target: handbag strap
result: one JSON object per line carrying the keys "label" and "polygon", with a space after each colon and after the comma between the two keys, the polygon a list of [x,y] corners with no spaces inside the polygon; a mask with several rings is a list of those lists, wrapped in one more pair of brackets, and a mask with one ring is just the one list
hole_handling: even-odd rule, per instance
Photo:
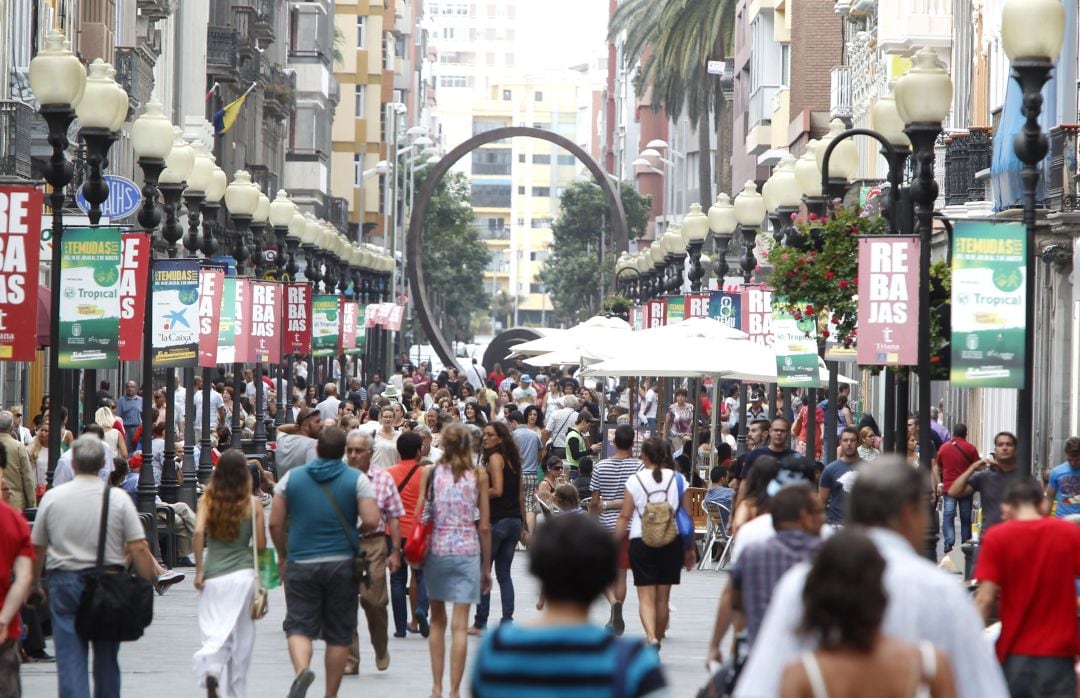
{"label": "handbag strap", "polygon": [[256,504],[256,500],[252,497],[250,502],[251,512],[251,522],[252,526],[251,535],[251,544],[253,555],[253,564],[255,575],[255,589],[257,590],[261,587],[258,557],[256,523],[257,525],[255,508]]}
{"label": "handbag strap", "polygon": [[350,545],[356,554],[359,554],[359,543],[354,543],[352,538],[349,534],[349,529],[348,524],[337,503],[327,483],[320,483],[320,488],[323,492],[330,503],[343,530]]}
{"label": "handbag strap", "polygon": [[420,466],[419,460],[410,470],[402,482],[397,488],[399,494],[401,493],[408,483],[416,471]]}
{"label": "handbag strap", "polygon": [[96,572],[100,574],[103,570],[104,566],[104,555],[107,538],[107,526],[111,486],[107,482],[105,485],[103,495],[101,515],[99,530],[99,537],[96,560]]}

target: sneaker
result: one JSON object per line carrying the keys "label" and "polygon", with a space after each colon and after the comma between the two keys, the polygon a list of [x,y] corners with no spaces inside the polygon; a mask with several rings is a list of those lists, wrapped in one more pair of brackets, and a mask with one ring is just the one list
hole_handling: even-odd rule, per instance
{"label": "sneaker", "polygon": [[181,567],[195,567],[194,559],[190,556],[186,556],[178,559],[176,566]]}
{"label": "sneaker", "polygon": [[423,638],[428,638],[430,633],[430,627],[426,614],[420,613],[415,616],[419,632]]}
{"label": "sneaker", "polygon": [[609,624],[613,633],[617,636],[622,636],[625,630],[625,625],[622,613],[622,602],[614,602],[611,607],[611,618]]}
{"label": "sneaker", "polygon": [[390,663],[390,656],[388,651],[382,656],[376,656],[375,660],[375,664],[378,671],[385,671],[389,667]]}
{"label": "sneaker", "polygon": [[49,654],[44,650],[40,650],[36,652],[26,654],[26,661],[29,663],[52,663],[56,661],[55,657]]}
{"label": "sneaker", "polygon": [[307,690],[314,681],[315,675],[310,669],[305,668],[296,676],[290,687],[287,698],[305,698]]}
{"label": "sneaker", "polygon": [[186,579],[184,574],[172,571],[168,571],[163,574],[158,576],[155,589],[159,595],[164,595],[169,587]]}
{"label": "sneaker", "polygon": [[406,636],[406,632],[402,631],[396,631],[393,633],[393,637],[398,638],[405,638]]}
{"label": "sneaker", "polygon": [[485,629],[474,625],[470,625],[466,633],[470,636],[478,636],[482,635]]}
{"label": "sneaker", "polygon": [[343,675],[358,675],[359,671],[359,666],[350,663],[346,665],[343,671]]}

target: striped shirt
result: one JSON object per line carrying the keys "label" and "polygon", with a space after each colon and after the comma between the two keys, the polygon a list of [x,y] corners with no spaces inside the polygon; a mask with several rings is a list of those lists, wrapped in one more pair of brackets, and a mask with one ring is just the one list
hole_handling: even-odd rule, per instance
{"label": "striped shirt", "polygon": [[[594,496],[598,496],[603,500],[618,500],[624,497],[627,480],[642,468],[642,463],[638,458],[609,458],[602,460],[595,465],[591,479],[591,489]],[[619,513],[619,509],[609,509],[600,513],[600,522],[609,530],[614,530]]]}
{"label": "striped shirt", "polygon": [[581,624],[546,627],[530,627],[514,624],[503,624],[486,634],[476,658],[471,681],[472,695],[476,698],[547,698],[555,695],[573,698],[658,698],[669,694],[658,654],[641,640],[615,637],[604,629],[588,624]]}

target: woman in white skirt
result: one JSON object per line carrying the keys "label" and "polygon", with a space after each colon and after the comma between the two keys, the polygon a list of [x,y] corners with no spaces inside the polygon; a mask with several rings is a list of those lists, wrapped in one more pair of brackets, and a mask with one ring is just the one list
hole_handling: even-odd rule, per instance
{"label": "woman in white skirt", "polygon": [[203,646],[194,656],[194,667],[209,698],[245,698],[246,678],[252,655],[255,633],[251,610],[255,579],[252,543],[260,550],[265,549],[264,509],[252,495],[252,483],[245,455],[238,449],[229,449],[223,453],[200,503],[193,543],[196,566],[195,587],[201,592],[198,614]]}

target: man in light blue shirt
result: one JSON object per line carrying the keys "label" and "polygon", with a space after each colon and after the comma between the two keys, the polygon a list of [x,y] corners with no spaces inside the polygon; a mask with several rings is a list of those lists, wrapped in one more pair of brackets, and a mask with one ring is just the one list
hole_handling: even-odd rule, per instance
{"label": "man in light blue shirt", "polygon": [[137,386],[135,381],[128,381],[125,386],[125,393],[118,398],[117,405],[117,415],[123,424],[129,453],[135,451],[134,434],[142,422],[143,398],[137,394]]}
{"label": "man in light blue shirt", "polygon": [[1066,461],[1051,470],[1046,491],[1047,498],[1056,503],[1055,516],[1060,519],[1073,514],[1080,514],[1080,437],[1073,436],[1066,440],[1064,447]]}

